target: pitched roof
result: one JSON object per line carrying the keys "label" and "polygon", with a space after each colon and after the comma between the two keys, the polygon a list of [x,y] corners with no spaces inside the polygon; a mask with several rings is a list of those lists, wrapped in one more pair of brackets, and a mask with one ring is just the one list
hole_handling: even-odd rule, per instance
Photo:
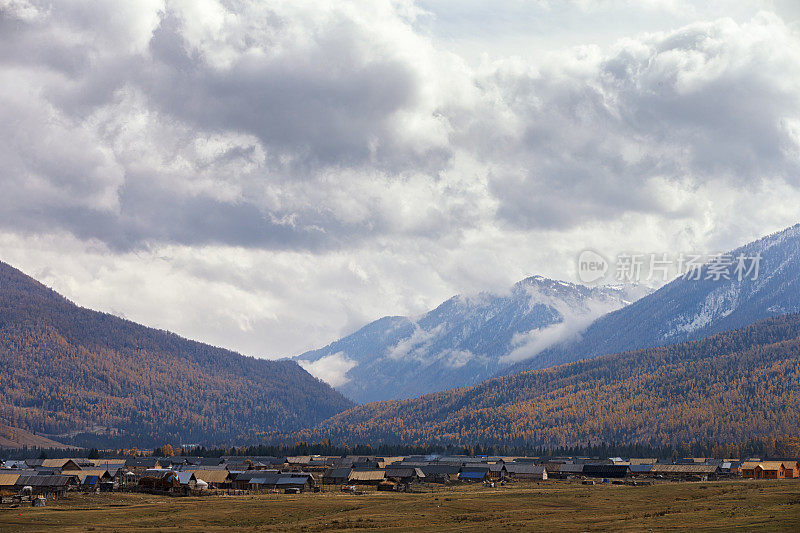
{"label": "pitched roof", "polygon": [[260,476],[251,478],[249,481],[250,484],[261,485],[275,485],[280,478],[280,474],[262,475]]}
{"label": "pitched roof", "polygon": [[100,459],[95,459],[89,460],[93,465],[97,467],[110,468],[112,467],[117,468],[121,467],[125,465],[125,460],[121,459],[114,459],[102,458]]}
{"label": "pitched roof", "polygon": [[762,461],[758,463],[762,468],[764,470],[779,470],[783,465],[785,468],[785,463],[782,461]]}
{"label": "pitched roof", "polygon": [[300,475],[302,476],[294,475],[289,476],[285,476],[281,477],[277,480],[275,484],[276,486],[297,485],[308,483],[311,476],[309,475]]}
{"label": "pitched roof", "polygon": [[518,475],[530,474],[537,475],[541,475],[546,469],[544,465],[524,464],[515,464],[511,463],[506,465],[505,466],[507,472],[511,474]]}
{"label": "pitched roof", "polygon": [[484,465],[485,466],[466,466],[461,469],[462,474],[463,473],[468,472],[472,473],[473,472],[487,474],[485,473],[489,472],[489,467]]}
{"label": "pitched roof", "polygon": [[673,465],[663,464],[657,464],[652,466],[651,473],[676,473],[699,474],[706,474],[713,473],[717,470],[717,466],[713,465],[696,464],[692,463],[693,464],[677,464]]}
{"label": "pitched roof", "polygon": [[323,477],[330,478],[343,478],[347,479],[350,475],[351,469],[350,467],[338,467],[329,469],[325,472]]}
{"label": "pitched roof", "polygon": [[83,469],[85,470],[73,471],[69,471],[68,475],[72,475],[77,477],[82,481],[88,476],[110,477],[110,474],[104,469]]}
{"label": "pitched roof", "polygon": [[153,469],[148,469],[144,471],[143,476],[150,477],[161,477],[165,475],[174,471],[170,469],[158,468],[151,468]]}
{"label": "pitched roof", "polygon": [[51,475],[41,476],[35,475],[37,476],[20,476],[17,481],[15,486],[23,486],[56,487],[64,487],[69,484],[70,478],[72,476],[62,475]]}
{"label": "pitched roof", "polygon": [[203,479],[202,480],[208,483],[224,483],[228,480],[229,476],[229,472],[226,470],[194,470],[193,472],[197,480]]}
{"label": "pitched roof", "polygon": [[0,473],[0,486],[13,486],[16,482],[20,475],[19,473]]}
{"label": "pitched roof", "polygon": [[555,465],[551,467],[553,472],[557,472],[571,474],[579,474],[583,473],[585,464],[573,464],[565,464]]}
{"label": "pitched roof", "polygon": [[385,472],[382,470],[355,470],[350,473],[349,480],[356,481],[377,481],[385,479]]}
{"label": "pitched roof", "polygon": [[440,464],[433,464],[431,465],[421,466],[420,468],[426,476],[445,475],[458,474],[460,468],[454,465]]}
{"label": "pitched roof", "polygon": [[390,467],[385,470],[385,475],[388,479],[388,477],[402,478],[407,478],[416,476],[419,477],[421,473],[424,478],[424,474],[418,468],[410,467]]}
{"label": "pitched roof", "polygon": [[195,476],[193,472],[184,471],[182,472],[178,472],[177,475],[178,482],[183,485],[188,484],[194,477],[196,481]]}
{"label": "pitched roof", "polygon": [[238,472],[230,472],[231,479],[240,480],[247,480],[281,473],[275,469],[265,469],[263,470],[250,470]]}
{"label": "pitched roof", "polygon": [[654,458],[630,458],[629,462],[630,462],[631,465],[635,465],[654,464],[658,461]]}
{"label": "pitched roof", "polygon": [[290,464],[308,464],[312,460],[312,456],[286,456],[286,462]]}
{"label": "pitched roof", "polygon": [[462,479],[483,479],[487,475],[488,469],[483,471],[462,471],[458,477]]}

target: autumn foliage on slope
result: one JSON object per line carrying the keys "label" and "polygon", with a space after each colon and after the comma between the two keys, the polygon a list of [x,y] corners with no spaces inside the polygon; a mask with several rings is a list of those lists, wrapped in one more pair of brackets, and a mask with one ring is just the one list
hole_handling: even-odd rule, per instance
{"label": "autumn foliage on slope", "polygon": [[531,371],[487,381],[477,386],[441,392],[406,401],[377,402],[353,408],[326,421],[304,436],[309,439],[329,438],[333,441],[411,443],[490,443],[511,445],[554,446],[588,445],[600,442],[670,444],[697,441],[735,443],[768,435],[797,435],[800,424],[800,314],[768,319],[742,329],[683,344],[611,355],[543,370]]}
{"label": "autumn foliage on slope", "polygon": [[10,266],[0,263],[0,419],[19,428],[52,434],[86,431],[96,426],[109,427],[122,431],[133,442],[220,442],[263,431],[294,430],[314,424],[353,405],[350,401],[291,362],[261,360],[185,339],[168,332],[148,328],[123,319],[79,307]]}

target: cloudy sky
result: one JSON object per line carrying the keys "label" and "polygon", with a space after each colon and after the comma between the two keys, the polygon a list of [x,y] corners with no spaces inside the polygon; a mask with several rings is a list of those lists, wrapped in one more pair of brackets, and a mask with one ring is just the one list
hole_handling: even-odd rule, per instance
{"label": "cloudy sky", "polygon": [[208,0],[0,1],[0,257],[81,304],[259,357],[281,357],[323,345],[382,315],[421,313],[453,294],[501,289],[531,274],[575,280],[575,258],[581,250],[663,252],[722,251],[800,221],[800,8],[796,1],[580,0],[463,0],[265,1]]}

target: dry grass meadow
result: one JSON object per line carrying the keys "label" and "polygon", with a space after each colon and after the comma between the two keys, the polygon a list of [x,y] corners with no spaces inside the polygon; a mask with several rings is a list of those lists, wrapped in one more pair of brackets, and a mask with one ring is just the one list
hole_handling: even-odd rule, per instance
{"label": "dry grass meadow", "polygon": [[472,485],[442,486],[417,486],[414,493],[392,493],[368,491],[363,495],[352,495],[336,492],[294,495],[274,494],[243,496],[170,497],[139,494],[71,494],[68,498],[48,503],[46,508],[18,507],[0,507],[0,531],[188,531],[454,531],[485,530],[508,531],[729,531],[733,530],[800,531],[800,484],[799,480],[765,481],[736,481],[704,483],[661,483],[649,486],[583,485],[576,482],[558,481],[519,483],[493,488]]}

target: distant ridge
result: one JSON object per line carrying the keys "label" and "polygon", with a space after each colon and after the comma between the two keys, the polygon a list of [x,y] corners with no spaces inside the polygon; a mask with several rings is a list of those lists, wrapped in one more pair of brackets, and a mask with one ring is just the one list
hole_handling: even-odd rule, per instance
{"label": "distant ridge", "polygon": [[598,318],[576,340],[555,345],[524,361],[501,370],[506,375],[521,371],[547,367],[606,354],[670,344],[701,338],[719,332],[740,328],[763,318],[800,312],[800,223],[729,252],[730,257],[761,255],[757,279],[745,276],[741,281],[735,275],[728,279],[706,279],[709,266],[703,267],[699,280],[678,278],[655,292],[625,307]]}
{"label": "distant ridge", "polygon": [[244,439],[255,440],[262,432],[294,430],[309,426],[352,406],[351,402],[292,362],[261,360],[179,337],[172,333],[148,328],[114,316],[81,308],[9,265],[0,262],[0,417],[16,427],[52,435],[70,435],[65,442],[86,445],[145,445],[171,443],[227,443]]}
{"label": "distant ridge", "polygon": [[626,305],[649,291],[643,287],[604,286],[595,288],[534,276],[516,283],[506,294],[482,293],[471,296],[455,296],[419,318],[385,317],[369,324],[358,331],[323,348],[302,354],[296,359],[302,366],[321,378],[334,376],[339,380],[332,382],[340,392],[358,402],[407,398],[455,387],[473,385],[491,376],[528,352],[540,350],[583,329],[595,318]]}
{"label": "distant ridge", "polygon": [[430,394],[411,400],[378,402],[357,406],[293,437],[299,439],[401,444],[485,444],[556,447],[607,443],[628,444],[677,445],[683,442],[700,442],[738,444],[752,438],[784,436],[796,437],[800,423],[800,314],[767,319],[742,329],[717,334],[702,340],[608,356],[487,380],[479,385]]}

